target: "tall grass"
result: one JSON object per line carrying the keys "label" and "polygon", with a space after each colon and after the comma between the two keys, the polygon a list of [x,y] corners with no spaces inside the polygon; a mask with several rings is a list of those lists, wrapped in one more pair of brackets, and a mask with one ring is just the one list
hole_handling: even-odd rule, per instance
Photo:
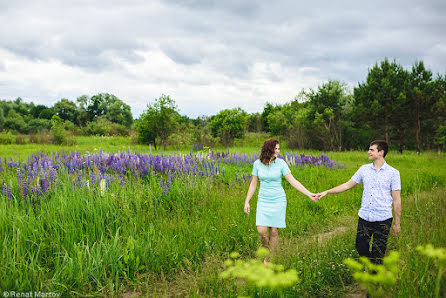
{"label": "tall grass", "polygon": [[[248,217],[242,211],[248,184],[234,181],[235,172],[251,172],[251,166],[247,164],[226,166],[225,178],[193,177],[176,178],[169,192],[164,195],[157,176],[150,176],[144,179],[128,176],[124,185],[114,184],[102,195],[84,187],[74,186],[68,174],[60,175],[58,185],[43,197],[38,205],[15,197],[9,203],[6,197],[0,197],[0,260],[0,290],[27,291],[31,290],[52,291],[67,295],[109,294],[132,290],[145,293],[216,296],[230,296],[237,293],[236,285],[218,279],[222,261],[233,251],[239,251],[244,258],[252,257],[260,244],[255,227],[255,198],[251,204],[253,211]],[[299,270],[302,282],[286,291],[287,296],[304,295],[337,296],[345,292],[353,282],[350,273],[342,264],[343,258],[356,256],[354,249],[355,228],[362,190],[361,185],[348,192],[327,197],[315,204],[284,182],[288,200],[287,228],[280,231],[281,243],[275,262]],[[387,162],[401,171],[403,191],[402,235],[397,238],[390,237],[389,248],[399,250],[403,260],[397,296],[411,295],[424,296],[432,290],[434,276],[428,259],[419,256],[415,250],[417,245],[431,243],[435,246],[446,246],[445,224],[446,212],[445,199],[446,159],[430,152],[421,156],[410,153],[399,155],[390,153]],[[321,191],[347,181],[354,174],[358,165],[368,162],[364,152],[332,153],[334,158],[346,164],[346,169],[333,170],[309,166],[292,168],[292,174],[311,191]],[[84,144],[77,142],[86,151],[108,148],[123,146],[121,139],[116,145],[87,138]],[[333,229],[339,225],[346,226],[346,231],[335,235],[322,244],[314,240],[313,236]],[[16,178],[13,168],[1,173],[0,179],[8,182]],[[24,161],[26,152],[36,152],[40,148],[29,146],[22,155]],[[10,156],[14,149],[8,149],[3,156]],[[258,148],[248,148],[243,151],[258,152]],[[446,289],[443,281],[441,289]]]}

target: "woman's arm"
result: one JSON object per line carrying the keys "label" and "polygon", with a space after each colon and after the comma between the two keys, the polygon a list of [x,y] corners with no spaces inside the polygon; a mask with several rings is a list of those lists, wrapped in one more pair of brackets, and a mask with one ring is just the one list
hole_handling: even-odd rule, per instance
{"label": "woman's arm", "polygon": [[299,181],[295,179],[291,173],[287,173],[289,174],[285,175],[285,179],[296,189],[303,194],[307,196],[312,200],[314,201],[316,200],[313,193],[312,193],[305,188]]}
{"label": "woman's arm", "polygon": [[253,174],[251,181],[248,191],[247,196],[245,202],[244,208],[244,212],[248,215],[250,211],[250,207],[249,202],[253,195],[254,195],[257,185],[258,181],[258,177],[254,175]]}

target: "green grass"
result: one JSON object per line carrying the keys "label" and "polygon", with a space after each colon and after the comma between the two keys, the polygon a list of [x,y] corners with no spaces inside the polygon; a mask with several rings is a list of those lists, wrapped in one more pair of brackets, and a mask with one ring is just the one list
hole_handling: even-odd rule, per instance
{"label": "green grass", "polygon": [[[251,202],[252,212],[248,217],[242,210],[248,184],[233,183],[234,172],[250,173],[250,165],[226,166],[226,177],[213,179],[205,178],[177,179],[169,193],[165,197],[158,183],[158,177],[151,177],[143,181],[129,176],[121,188],[118,182],[102,196],[83,189],[73,187],[72,178],[65,174],[59,177],[60,185],[53,190],[34,208],[30,202],[14,200],[8,204],[6,197],[0,197],[0,262],[0,290],[28,291],[33,290],[58,292],[67,295],[108,295],[134,291],[143,295],[230,296],[249,292],[242,285],[218,279],[223,262],[233,250],[240,252],[243,258],[251,258],[260,245],[255,226],[256,194]],[[357,257],[354,246],[358,211],[361,199],[362,185],[341,194],[326,197],[315,204],[283,182],[288,199],[287,216],[287,228],[280,231],[280,248],[273,261],[300,272],[301,283],[285,291],[285,296],[340,296],[354,285],[350,272],[341,264],[345,257]],[[401,272],[395,297],[427,296],[434,288],[435,272],[430,261],[415,251],[415,246],[431,243],[435,246],[446,246],[446,202],[446,157],[430,152],[418,156],[411,151],[401,155],[391,151],[386,159],[389,164],[400,170],[402,182],[402,233],[398,238],[390,237],[388,249],[398,250],[402,253]],[[292,174],[311,191],[321,191],[347,181],[357,171],[357,166],[368,162],[366,152],[335,152],[327,154],[346,164],[346,169],[334,170],[312,167],[292,167]],[[133,145],[125,138],[80,137],[74,147],[27,145],[0,145],[0,157],[18,157],[25,161],[30,154],[37,152],[77,151],[82,152],[107,151],[150,151],[147,146]],[[340,226],[346,228],[319,243],[313,236],[334,230]],[[229,148],[230,152],[259,152],[259,146]],[[15,181],[15,169],[0,173],[0,180]],[[441,287],[444,294],[446,287],[443,279]],[[181,152],[188,153],[191,149],[184,148]],[[166,153],[178,153],[177,149]]]}

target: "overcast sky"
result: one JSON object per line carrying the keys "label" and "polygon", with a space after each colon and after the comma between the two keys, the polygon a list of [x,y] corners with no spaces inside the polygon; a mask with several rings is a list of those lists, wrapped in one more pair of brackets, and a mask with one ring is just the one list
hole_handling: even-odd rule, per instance
{"label": "overcast sky", "polygon": [[21,96],[25,101],[51,106],[63,97],[74,101],[82,94],[112,93],[131,106],[134,117],[142,113],[147,105],[163,94],[169,95],[176,101],[181,113],[192,117],[215,114],[222,109],[240,107],[249,112],[261,112],[266,102],[282,104],[291,100],[303,89],[315,88],[330,79],[341,80],[351,88],[365,80],[368,69],[386,57],[393,59],[409,69],[416,60],[423,60],[426,66],[435,73],[446,73],[446,1],[263,1],[223,0],[208,1],[192,0],[176,1],[124,0],[42,1],[0,0],[0,99],[11,100]]}

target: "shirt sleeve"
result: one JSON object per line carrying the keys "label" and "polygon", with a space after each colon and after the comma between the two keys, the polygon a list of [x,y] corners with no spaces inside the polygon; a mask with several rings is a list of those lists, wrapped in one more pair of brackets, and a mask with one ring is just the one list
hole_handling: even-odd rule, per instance
{"label": "shirt sleeve", "polygon": [[290,173],[291,172],[286,162],[282,160],[282,165],[281,172],[283,176],[284,176]]}
{"label": "shirt sleeve", "polygon": [[362,183],[363,177],[363,167],[360,167],[352,177],[351,179],[357,183],[358,184]]}
{"label": "shirt sleeve", "polygon": [[398,170],[396,170],[393,174],[391,180],[391,190],[401,190],[401,185],[400,174]]}
{"label": "shirt sleeve", "polygon": [[252,174],[254,176],[258,176],[258,160],[256,160],[253,165]]}

